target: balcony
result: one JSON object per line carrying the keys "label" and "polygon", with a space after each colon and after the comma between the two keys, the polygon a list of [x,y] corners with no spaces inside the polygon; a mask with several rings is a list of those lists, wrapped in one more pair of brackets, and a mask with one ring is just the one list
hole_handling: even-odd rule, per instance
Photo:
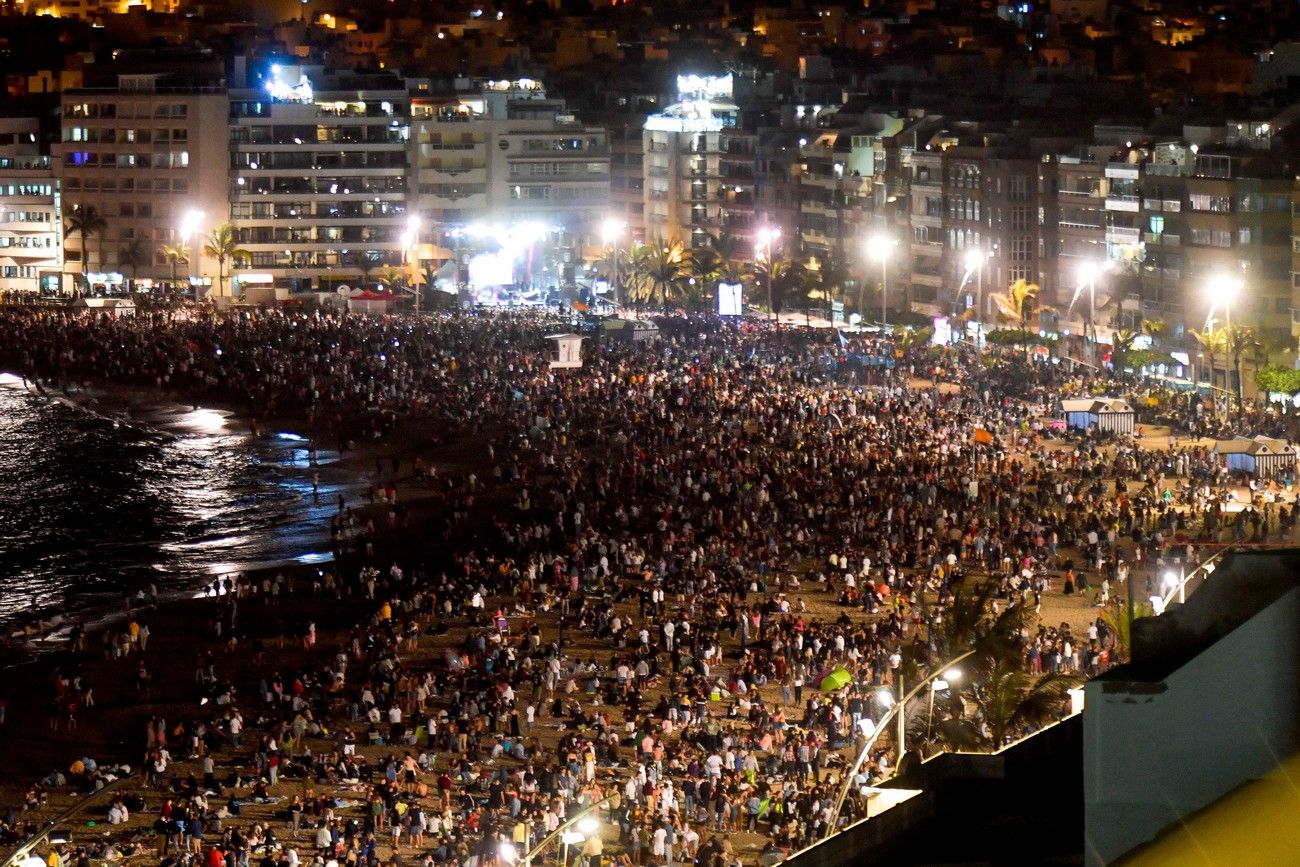
{"label": "balcony", "polygon": [[1118,211],[1136,213],[1139,211],[1140,202],[1139,197],[1135,195],[1119,194],[1114,194],[1106,197],[1105,202],[1105,209],[1111,211]]}
{"label": "balcony", "polygon": [[1147,232],[1143,236],[1144,241],[1149,245],[1174,246],[1181,246],[1181,241],[1180,235],[1164,233],[1159,234]]}
{"label": "balcony", "polygon": [[1114,227],[1108,227],[1106,230],[1105,238],[1106,242],[1124,245],[1135,245],[1140,242],[1141,232],[1138,228]]}
{"label": "balcony", "polygon": [[1113,179],[1134,180],[1138,180],[1140,171],[1139,166],[1122,163],[1110,163],[1106,166],[1105,173],[1105,177]]}
{"label": "balcony", "polygon": [[1148,198],[1143,200],[1142,205],[1145,210],[1151,212],[1181,212],[1181,200],[1176,200],[1154,199]]}

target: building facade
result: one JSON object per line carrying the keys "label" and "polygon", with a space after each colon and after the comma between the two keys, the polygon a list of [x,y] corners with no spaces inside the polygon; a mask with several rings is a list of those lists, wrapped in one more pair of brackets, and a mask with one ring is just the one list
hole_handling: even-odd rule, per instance
{"label": "building facade", "polygon": [[[115,87],[87,87],[62,93],[62,141],[55,151],[55,167],[61,178],[65,226],[74,208],[93,208],[103,218],[103,226],[92,233],[72,232],[65,240],[65,264],[83,287],[118,285],[130,278],[145,286],[171,280],[171,266],[161,248],[182,243],[192,248],[188,270],[191,284],[212,286],[217,264],[201,254],[204,234],[226,220],[228,147],[224,135],[214,135],[214,130],[226,130],[229,102],[224,84],[173,83],[165,74],[120,75]],[[194,237],[181,237],[188,228]]]}
{"label": "building facade", "polygon": [[0,292],[14,292],[52,294],[59,292],[62,286],[62,223],[60,211],[61,197],[50,156],[41,154],[40,126],[37,118],[0,118]]}
{"label": "building facade", "polygon": [[248,255],[235,271],[240,286],[270,285],[295,291],[328,291],[378,281],[384,266],[401,266],[410,252],[407,179],[410,132],[410,98],[405,81],[389,74],[330,73],[319,67],[272,66],[264,73],[262,86],[230,93],[229,168],[229,213],[240,246]]}

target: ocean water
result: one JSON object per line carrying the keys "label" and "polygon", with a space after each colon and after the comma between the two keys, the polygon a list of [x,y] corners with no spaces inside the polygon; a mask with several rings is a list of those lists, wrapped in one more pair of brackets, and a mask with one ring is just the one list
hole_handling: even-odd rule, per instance
{"label": "ocean water", "polygon": [[[337,453],[320,450],[318,467],[309,466],[306,440],[289,432],[271,433],[254,442],[225,412],[161,403],[128,415],[93,412],[78,401],[34,395],[15,377],[0,373],[0,624],[14,625],[36,619],[73,618],[121,606],[123,594],[156,585],[160,593],[172,594],[197,588],[215,576],[265,564],[328,560],[328,519],[337,506],[338,492],[354,490],[356,481],[335,465]],[[312,496],[313,474],[320,475],[319,499]]]}

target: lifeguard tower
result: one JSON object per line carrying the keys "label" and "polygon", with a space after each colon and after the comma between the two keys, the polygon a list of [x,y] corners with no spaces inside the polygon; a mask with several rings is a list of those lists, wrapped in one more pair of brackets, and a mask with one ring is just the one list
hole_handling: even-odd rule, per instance
{"label": "lifeguard tower", "polygon": [[549,367],[553,369],[573,369],[582,367],[581,347],[585,336],[569,333],[562,334],[548,335],[546,339],[554,341],[554,350]]}

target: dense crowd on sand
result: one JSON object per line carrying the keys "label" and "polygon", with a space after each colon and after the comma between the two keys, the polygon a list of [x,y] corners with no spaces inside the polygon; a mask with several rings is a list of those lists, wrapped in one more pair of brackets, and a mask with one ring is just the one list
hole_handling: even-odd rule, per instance
{"label": "dense crowd on sand", "polygon": [[[130,777],[101,820],[122,830],[57,858],[209,865],[486,864],[519,857],[576,814],[593,807],[608,829],[573,846],[568,856],[594,864],[769,863],[826,835],[844,777],[882,713],[878,698],[908,666],[931,667],[963,651],[949,625],[961,599],[984,591],[993,613],[1038,610],[1046,598],[1085,594],[1097,610],[1083,628],[1025,618],[1007,640],[1026,671],[1093,675],[1113,662],[1117,639],[1100,611],[1128,580],[1150,582],[1158,556],[1194,557],[1191,546],[1232,533],[1264,540],[1293,526],[1296,506],[1269,488],[1244,510],[1227,512],[1232,485],[1209,452],[1192,443],[1146,450],[1093,435],[1065,438],[1042,421],[1058,398],[1089,385],[1018,357],[987,365],[887,339],[672,318],[653,344],[587,346],[582,370],[550,371],[543,336],[559,324],[534,315],[391,319],[249,312],[178,320],[89,318],[0,308],[0,352],[17,353],[22,373],[52,385],[114,379],[151,383],[192,396],[217,395],[329,426],[339,440],[387,436],[410,417],[434,418],[481,445],[482,467],[436,470],[436,450],[410,486],[444,503],[435,526],[412,526],[429,544],[395,561],[372,543],[396,524],[340,505],[335,534],[352,541],[343,559],[326,567],[227,577],[209,587],[207,629],[196,635],[192,690],[202,711],[177,719],[150,718],[130,766],[79,760],[31,789],[29,807],[62,785],[90,792],[119,777]],[[92,714],[77,658],[108,653],[147,702],[152,685],[147,614],[134,612],[108,636],[77,634],[51,694],[52,729]],[[351,631],[326,637],[302,620],[291,637],[303,665],[283,664],[283,637],[246,633],[249,606],[289,605],[333,600],[358,615]],[[977,686],[938,708],[985,744],[1025,733],[990,721]],[[882,737],[853,782],[839,823],[865,814],[863,787],[896,767],[893,743]],[[825,675],[843,667],[848,685],[823,689]],[[401,495],[389,481],[380,515]]]}

